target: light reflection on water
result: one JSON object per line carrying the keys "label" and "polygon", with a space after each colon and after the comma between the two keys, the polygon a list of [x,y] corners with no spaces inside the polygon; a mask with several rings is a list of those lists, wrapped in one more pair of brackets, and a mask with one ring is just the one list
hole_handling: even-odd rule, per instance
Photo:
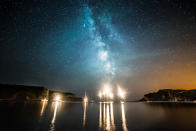
{"label": "light reflection on water", "polygon": [[82,105],[82,103],[68,103],[59,101],[57,102],[34,102],[27,102],[23,103],[19,102],[0,102],[0,110],[1,114],[0,125],[0,130],[5,131],[21,130],[44,131],[48,130],[53,131],[62,131],[66,130],[71,131],[85,130],[90,131],[114,130],[119,131],[119,130],[128,131],[126,130],[143,131],[147,130],[154,131],[177,130],[183,130],[196,131],[196,127],[195,123],[196,119],[196,104],[165,103],[144,103],[134,102],[114,103],[110,102],[92,103]]}
{"label": "light reflection on water", "polygon": [[[99,124],[98,124],[100,129],[103,130],[110,131],[114,131],[115,129],[115,121],[114,117],[113,102],[100,102],[99,105]],[[58,112],[60,107],[59,106],[64,102],[56,101],[54,102],[52,102],[52,106],[51,107],[53,110],[53,116],[51,120],[50,127],[49,131],[54,131],[55,129],[55,123],[57,115],[57,111]],[[121,122],[123,131],[128,131],[126,123],[126,119],[125,108],[124,102],[121,102],[120,107],[121,105]],[[88,103],[87,102],[83,102],[83,117],[82,126],[85,127],[86,123],[86,119]],[[43,115],[45,108],[46,110],[47,102],[45,101],[43,101],[42,106],[40,113],[40,118]]]}
{"label": "light reflection on water", "polygon": [[122,118],[122,125],[123,131],[128,131],[126,122],[126,118],[125,111],[124,102],[121,102],[121,106]]}
{"label": "light reflection on water", "polygon": [[55,129],[55,123],[57,111],[59,107],[61,102],[60,101],[56,101],[52,103],[52,107],[54,108],[53,118],[52,118],[50,127],[50,131],[54,131]]}
{"label": "light reflection on water", "polygon": [[[114,111],[113,110],[113,102],[100,102],[99,105],[99,128],[108,131],[114,131],[115,129]],[[57,115],[57,111],[58,112],[60,107],[59,106],[64,102],[58,101],[54,101],[56,102],[52,102],[51,107],[53,111],[53,116],[51,120],[50,127],[49,131],[54,131],[55,129],[55,123]],[[121,122],[123,131],[128,131],[126,123],[125,107],[124,102],[121,102],[120,107],[121,105]],[[86,119],[88,103],[87,102],[83,102],[83,117],[82,126],[85,127],[86,123]],[[41,118],[45,110],[48,103],[47,101],[42,101],[42,105],[40,113],[40,116]]]}
{"label": "light reflection on water", "polygon": [[99,108],[99,127],[102,128],[102,103],[100,101]]}
{"label": "light reflection on water", "polygon": [[88,103],[87,102],[83,102],[83,106],[84,110],[83,115],[83,128],[85,126],[86,122],[86,110]]}
{"label": "light reflection on water", "polygon": [[100,105],[99,110],[99,128],[109,131],[115,130],[114,118],[113,109],[113,102],[100,102],[99,107]]}
{"label": "light reflection on water", "polygon": [[43,114],[47,105],[47,101],[42,101],[42,106],[40,114],[41,118]]}

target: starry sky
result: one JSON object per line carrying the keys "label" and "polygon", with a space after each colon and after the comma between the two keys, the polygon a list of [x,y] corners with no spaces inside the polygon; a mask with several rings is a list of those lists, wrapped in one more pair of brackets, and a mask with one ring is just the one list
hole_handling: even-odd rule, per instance
{"label": "starry sky", "polygon": [[160,89],[166,88],[179,89],[191,89],[196,88],[196,0],[90,0],[0,0],[0,83],[19,84],[44,86],[50,89],[73,92],[82,97],[85,91],[92,96],[96,95],[100,87],[105,83],[110,83],[114,89],[118,84],[127,91],[128,99],[132,100],[141,98],[146,93]]}

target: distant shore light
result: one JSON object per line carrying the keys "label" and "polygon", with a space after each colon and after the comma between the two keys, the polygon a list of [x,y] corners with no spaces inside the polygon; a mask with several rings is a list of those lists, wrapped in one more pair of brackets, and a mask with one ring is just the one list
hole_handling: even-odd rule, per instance
{"label": "distant shore light", "polygon": [[45,98],[40,101],[46,102],[49,101]]}
{"label": "distant shore light", "polygon": [[98,95],[101,100],[102,97],[102,93],[100,91]]}
{"label": "distant shore light", "polygon": [[118,95],[120,98],[121,99],[125,99],[126,93],[119,85],[118,88]]}
{"label": "distant shore light", "polygon": [[60,96],[58,94],[55,98],[55,101],[60,101]]}
{"label": "distant shore light", "polygon": [[110,99],[113,99],[113,93],[110,93],[109,95]]}
{"label": "distant shore light", "polygon": [[113,93],[110,85],[108,84],[104,84],[102,89],[101,90],[98,95],[101,100],[102,98],[105,99],[113,99]]}
{"label": "distant shore light", "polygon": [[86,104],[88,102],[88,98],[85,94],[85,98],[84,96],[83,100]]}

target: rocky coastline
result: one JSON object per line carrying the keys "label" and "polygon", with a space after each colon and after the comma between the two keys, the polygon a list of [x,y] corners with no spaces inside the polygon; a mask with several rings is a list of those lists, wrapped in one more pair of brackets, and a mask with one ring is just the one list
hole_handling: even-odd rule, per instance
{"label": "rocky coastline", "polygon": [[54,100],[57,95],[61,97],[61,100],[66,101],[82,101],[82,98],[78,97],[74,94],[73,93],[65,92],[50,90],[44,87],[39,86],[35,86],[19,85],[18,85],[0,84],[0,100],[3,101],[22,101],[39,100],[45,100],[43,99],[50,101]]}
{"label": "rocky coastline", "polygon": [[157,101],[174,102],[181,102],[192,101],[196,101],[196,89],[189,90],[175,89],[162,89],[156,92],[145,94],[143,98],[139,101]]}

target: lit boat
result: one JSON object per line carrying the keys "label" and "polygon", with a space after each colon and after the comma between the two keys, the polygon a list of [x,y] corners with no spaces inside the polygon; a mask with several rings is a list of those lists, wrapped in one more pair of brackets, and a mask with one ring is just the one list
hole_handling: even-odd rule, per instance
{"label": "lit boat", "polygon": [[88,102],[88,98],[86,94],[86,93],[85,91],[85,95],[83,99],[83,102],[87,103]]}
{"label": "lit boat", "polygon": [[[100,100],[101,101],[105,102],[109,102],[113,101],[114,97],[114,95],[112,91],[112,89],[111,89],[109,84],[105,84],[98,94],[98,96]],[[126,92],[119,86],[118,85],[117,91],[117,95],[119,98],[121,102],[125,100]]]}
{"label": "lit boat", "polygon": [[110,89],[110,85],[106,84],[105,84],[103,88],[101,90],[98,95],[100,100],[100,101],[109,102],[107,101],[112,101],[113,99],[113,93],[111,87]]}

